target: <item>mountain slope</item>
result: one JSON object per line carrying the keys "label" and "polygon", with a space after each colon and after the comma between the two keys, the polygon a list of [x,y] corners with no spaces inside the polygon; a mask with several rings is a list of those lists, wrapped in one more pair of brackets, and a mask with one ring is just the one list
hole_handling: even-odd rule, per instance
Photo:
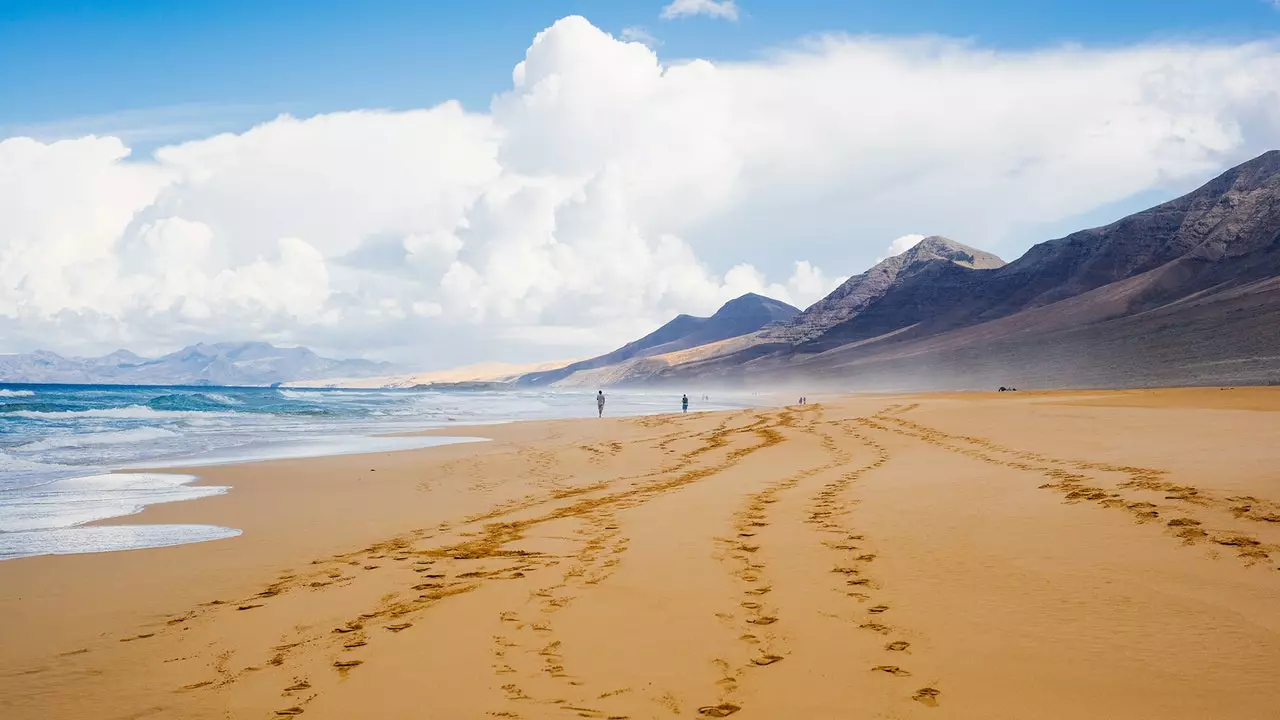
{"label": "mountain slope", "polygon": [[555,370],[525,374],[516,381],[517,386],[545,386],[562,381],[576,373],[617,365],[633,360],[693,348],[752,333],[772,324],[785,322],[799,314],[799,310],[785,303],[752,293],[748,293],[725,304],[712,316],[705,318],[681,315],[649,334],[609,353],[565,366]]}
{"label": "mountain slope", "polygon": [[[732,380],[750,377],[814,376],[847,385],[955,387],[1028,377],[1038,384],[1059,386],[1175,382],[1280,380],[1280,350],[1266,352],[1256,338],[1271,338],[1280,305],[1275,279],[1280,278],[1280,152],[1272,151],[1230,170],[1187,195],[1107,225],[1036,245],[1014,262],[981,268],[930,256],[883,263],[850,281],[787,325],[758,333],[753,344],[711,347],[675,362],[651,363],[627,382],[707,377]],[[947,252],[951,243],[931,238]],[[1251,368],[1247,373],[1231,373],[1232,368]]]}
{"label": "mountain slope", "polygon": [[238,343],[196,344],[156,359],[147,359],[123,350],[98,358],[64,358],[54,353],[41,351],[28,354],[0,356],[0,382],[167,385],[205,384],[218,385],[268,385],[287,381],[333,377],[360,377],[385,375],[396,370],[394,365],[361,360],[335,360],[321,357],[306,348],[279,348],[263,342]]}
{"label": "mountain slope", "polygon": [[882,261],[864,273],[852,277],[827,296],[785,324],[762,332],[762,339],[800,344],[816,339],[833,328],[855,318],[897,286],[919,275],[935,273],[940,270],[966,275],[967,271],[996,269],[1006,264],[999,257],[940,236],[932,236],[924,239],[903,253]]}

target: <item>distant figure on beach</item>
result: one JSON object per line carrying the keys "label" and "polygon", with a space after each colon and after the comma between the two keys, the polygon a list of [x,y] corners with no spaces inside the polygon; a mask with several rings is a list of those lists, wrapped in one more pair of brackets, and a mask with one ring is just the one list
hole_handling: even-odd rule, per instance
{"label": "distant figure on beach", "polygon": [[605,405],[605,397],[603,394],[602,390],[599,390],[597,397],[597,405],[598,409],[599,417],[603,417],[603,412]]}
{"label": "distant figure on beach", "polygon": [[682,412],[687,413],[688,408],[689,400],[686,393],[686,395],[682,395]]}

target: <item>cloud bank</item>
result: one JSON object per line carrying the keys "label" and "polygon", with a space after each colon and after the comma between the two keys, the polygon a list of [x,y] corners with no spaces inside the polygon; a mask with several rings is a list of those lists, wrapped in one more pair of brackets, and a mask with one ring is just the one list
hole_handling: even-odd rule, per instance
{"label": "cloud bank", "polygon": [[618,39],[572,16],[539,33],[487,112],[470,112],[453,102],[406,112],[356,110],[304,118],[281,116],[248,130],[167,146],[137,159],[118,138],[90,136],[50,143],[17,136],[0,141],[0,349],[101,353],[121,346],[152,353],[197,340],[254,339],[306,344],[323,351],[441,367],[483,360],[521,361],[584,355],[636,337],[680,312],[706,313],[743,292],[758,292],[804,306],[876,259],[888,240],[922,227],[1009,257],[1039,238],[1011,238],[1026,224],[1070,217],[1156,186],[1190,182],[1280,143],[1280,49],[1271,44],[1223,45],[1158,44],[1116,49],[1055,48],[1032,52],[1000,52],[946,39],[822,38],[751,62],[666,64],[645,44]]}

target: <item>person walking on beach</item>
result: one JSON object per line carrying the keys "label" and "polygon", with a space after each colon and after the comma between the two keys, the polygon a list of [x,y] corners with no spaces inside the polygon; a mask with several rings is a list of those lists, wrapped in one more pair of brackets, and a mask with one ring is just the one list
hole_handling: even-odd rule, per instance
{"label": "person walking on beach", "polygon": [[687,413],[689,401],[686,393],[685,395],[682,395],[682,412]]}
{"label": "person walking on beach", "polygon": [[599,416],[602,418],[605,405],[605,397],[603,394],[602,390],[599,390],[597,397],[597,405]]}

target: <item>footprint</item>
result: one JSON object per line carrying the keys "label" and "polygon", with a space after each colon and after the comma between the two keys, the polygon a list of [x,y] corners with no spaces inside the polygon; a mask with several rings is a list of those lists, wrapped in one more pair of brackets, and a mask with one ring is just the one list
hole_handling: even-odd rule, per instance
{"label": "footprint", "polygon": [[926,687],[918,690],[911,698],[929,707],[936,707],[938,703],[937,697],[941,694],[939,690],[931,687]]}
{"label": "footprint", "polygon": [[905,641],[894,641],[886,645],[884,649],[891,651],[904,651],[908,649],[911,644]]}
{"label": "footprint", "polygon": [[349,669],[361,665],[363,661],[357,660],[341,660],[333,662],[333,667],[341,669]]}
{"label": "footprint", "polygon": [[778,618],[771,616],[762,616],[762,617],[750,619],[746,622],[757,625],[770,625],[777,622]]}
{"label": "footprint", "polygon": [[698,710],[699,715],[706,717],[721,718],[730,716],[740,711],[742,707],[729,703],[724,703],[717,705],[700,707]]}
{"label": "footprint", "polygon": [[891,631],[891,627],[872,622],[870,623],[866,623],[859,625],[860,628],[870,630],[882,634],[887,634]]}
{"label": "footprint", "polygon": [[869,612],[875,614],[883,613],[890,609],[887,605],[878,605],[867,609]]}
{"label": "footprint", "polygon": [[874,671],[884,672],[896,676],[909,676],[910,672],[895,665],[881,665],[871,668]]}
{"label": "footprint", "polygon": [[303,714],[304,711],[301,707],[296,706],[284,709],[275,711],[275,715],[280,716],[297,716]]}
{"label": "footprint", "polygon": [[392,632],[399,632],[413,626],[412,623],[399,623],[397,624],[388,625],[384,628]]}
{"label": "footprint", "polygon": [[210,680],[195,683],[183,686],[179,689],[186,691],[193,690],[209,686],[214,684],[214,681]]}
{"label": "footprint", "polygon": [[771,665],[784,659],[780,656],[767,654],[752,659],[753,663],[758,666],[766,666]]}
{"label": "footprint", "polygon": [[264,606],[261,604],[249,604],[243,605],[237,607],[237,611],[243,611],[258,608]]}
{"label": "footprint", "polygon": [[368,643],[362,640],[354,640],[343,645],[343,647],[348,649],[352,649],[364,646]]}
{"label": "footprint", "polygon": [[311,687],[310,683],[306,680],[302,680],[284,689],[285,692],[295,692],[310,689]]}

